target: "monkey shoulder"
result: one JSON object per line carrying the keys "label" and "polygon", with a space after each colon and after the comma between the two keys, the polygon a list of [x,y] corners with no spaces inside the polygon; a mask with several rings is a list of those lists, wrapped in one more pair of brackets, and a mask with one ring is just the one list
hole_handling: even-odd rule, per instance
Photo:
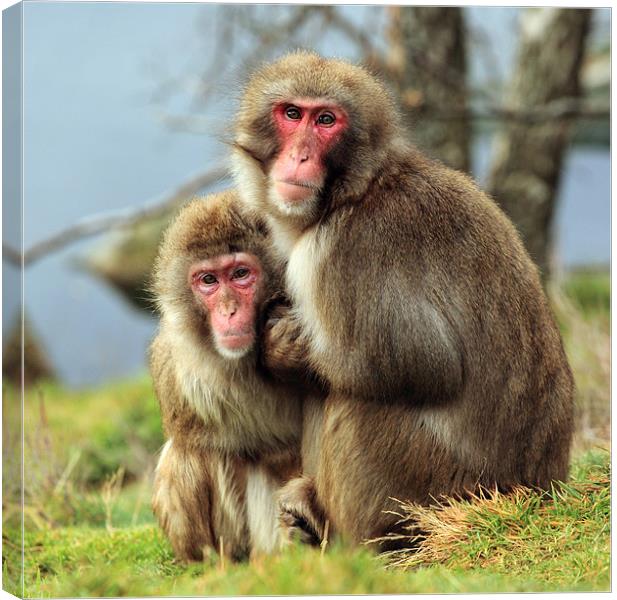
{"label": "monkey shoulder", "polygon": [[[546,311],[538,275],[513,227],[494,202],[466,176],[424,159],[397,158],[375,180],[362,201],[342,208],[323,226],[322,243],[314,232],[311,249],[322,253],[311,269],[297,269],[298,289],[310,290],[309,294],[296,293],[314,324],[313,346],[324,365],[337,363],[332,348],[354,348],[337,373],[351,373],[360,380],[367,364],[379,365],[375,372],[383,375],[385,389],[389,382],[412,380],[416,389],[430,395],[447,388],[452,395],[462,387],[471,351],[482,357],[497,324],[505,348],[511,339],[523,337]],[[370,347],[362,343],[368,335],[374,342]],[[310,261],[289,263],[296,268]],[[526,315],[514,314],[523,305]],[[346,310],[336,310],[332,307],[350,307]],[[504,324],[503,315],[512,315]]]}
{"label": "monkey shoulder", "polygon": [[159,403],[164,431],[167,437],[175,437],[179,439],[177,435],[195,427],[195,417],[185,404],[177,376],[173,354],[173,349],[163,330],[159,332],[151,344],[149,351],[149,363],[155,394]]}
{"label": "monkey shoulder", "polygon": [[[498,268],[499,273],[510,272],[525,279],[537,280],[537,274],[513,225],[496,203],[468,176],[427,158],[412,148],[406,148],[391,157],[376,176],[361,202],[347,206],[341,211],[335,223],[337,244],[330,247],[330,255],[345,263],[349,273],[355,263],[362,269],[367,260],[381,264],[384,268],[401,269],[409,274],[415,273],[423,277],[434,271],[447,272],[455,266],[465,265],[472,272]],[[451,261],[455,254],[457,261]]]}
{"label": "monkey shoulder", "polygon": [[169,437],[178,435],[199,447],[233,451],[251,451],[255,448],[266,448],[283,446],[299,438],[301,422],[301,399],[299,393],[282,385],[276,385],[261,374],[256,365],[249,361],[237,365],[203,349],[203,345],[194,344],[189,335],[180,336],[163,327],[152,345],[151,364],[156,393],[160,403],[165,432]]}
{"label": "monkey shoulder", "polygon": [[[216,392],[218,381],[212,375],[213,369],[209,367],[207,357],[204,359],[200,348],[195,348],[190,338],[173,331],[166,323],[162,323],[161,327],[150,348],[150,365],[155,391],[160,407],[164,430],[168,437],[174,437],[176,444],[191,444],[203,447],[209,447],[213,434],[218,428],[213,426],[215,422],[213,411],[219,415],[224,402]],[[227,389],[227,385],[219,385],[219,389]]]}
{"label": "monkey shoulder", "polygon": [[151,343],[148,354],[150,371],[153,381],[155,392],[162,409],[168,404],[168,400],[171,396],[176,397],[179,392],[175,376],[175,371],[172,358],[172,350],[163,332],[159,331]]}

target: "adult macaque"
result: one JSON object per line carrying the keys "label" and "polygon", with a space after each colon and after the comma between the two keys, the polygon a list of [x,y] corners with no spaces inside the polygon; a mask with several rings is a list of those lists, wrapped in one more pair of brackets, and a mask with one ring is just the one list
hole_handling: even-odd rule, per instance
{"label": "adult macaque", "polygon": [[307,418],[303,443],[305,478],[291,482],[282,495],[282,505],[289,523],[311,510],[330,520],[330,529],[355,542],[396,532],[393,498],[427,503],[443,494],[463,494],[483,486],[507,489],[516,484],[547,488],[552,480],[566,478],[573,423],[573,378],[535,267],[512,225],[497,206],[468,177],[427,159],[409,144],[392,100],[382,85],[363,68],[308,53],[294,53],[258,71],[248,83],[237,119],[234,166],[243,201],[267,221],[276,251],[287,259],[286,286],[294,307],[281,310],[265,335],[265,361],[274,370],[304,369],[303,361],[330,387],[326,401]]}
{"label": "adult macaque", "polygon": [[301,399],[297,391],[260,373],[257,363],[256,327],[264,304],[281,286],[281,274],[270,257],[263,222],[245,220],[237,211],[235,193],[228,192],[189,203],[178,215],[164,236],[156,266],[154,288],[161,314],[160,329],[151,347],[150,364],[167,439],[156,470],[153,498],[153,510],[179,558],[201,560],[204,547],[212,548],[236,560],[255,552],[270,552],[278,546],[280,535],[274,493],[293,476],[300,474],[299,445],[301,422]]}

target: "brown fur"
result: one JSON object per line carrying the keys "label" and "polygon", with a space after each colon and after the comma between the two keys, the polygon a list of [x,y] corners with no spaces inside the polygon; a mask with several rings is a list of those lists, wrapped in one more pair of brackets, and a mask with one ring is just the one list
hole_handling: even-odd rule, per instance
{"label": "brown fur", "polygon": [[[298,52],[264,68],[249,81],[239,115],[234,160],[244,204],[267,220],[276,250],[287,260],[286,287],[294,304],[265,330],[265,362],[274,370],[302,369],[303,360],[329,385],[329,395],[305,423],[304,456],[311,455],[311,462],[317,499],[333,530],[356,542],[395,531],[395,517],[383,512],[392,507],[391,497],[427,503],[441,494],[460,494],[481,486],[507,489],[516,483],[547,488],[552,480],[566,479],[573,422],[573,380],[558,332],[534,266],[511,223],[491,199],[466,176],[427,159],[406,141],[391,99],[381,84],[361,67]],[[319,211],[304,215],[286,214],[271,200],[269,170],[279,151],[270,113],[273,103],[319,97],[340,104],[350,115],[350,128],[326,159],[328,177],[319,197]],[[285,501],[299,509],[308,504],[301,494],[291,492]]]}
{"label": "brown fur", "polygon": [[220,550],[233,559],[240,559],[252,552],[269,552],[278,545],[278,525],[273,493],[300,471],[299,442],[301,422],[301,397],[296,389],[273,381],[258,369],[256,348],[240,359],[223,358],[214,348],[206,309],[193,296],[188,281],[189,266],[197,261],[236,251],[248,252],[258,257],[263,268],[264,279],[256,299],[261,307],[280,286],[280,273],[270,256],[264,227],[256,220],[244,219],[237,210],[235,192],[227,192],[193,202],[181,211],[166,233],[156,265],[154,288],[161,313],[160,329],[151,347],[150,364],[167,439],[155,475],[153,502],[154,512],[178,556],[185,559],[201,560],[204,548]]}

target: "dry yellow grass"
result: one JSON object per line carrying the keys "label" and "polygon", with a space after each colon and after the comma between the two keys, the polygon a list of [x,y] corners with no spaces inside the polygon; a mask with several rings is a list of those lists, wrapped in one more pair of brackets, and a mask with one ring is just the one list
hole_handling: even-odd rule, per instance
{"label": "dry yellow grass", "polygon": [[450,568],[473,569],[487,569],[507,573],[509,569],[534,572],[541,565],[558,564],[566,557],[576,563],[577,555],[590,557],[595,554],[604,555],[605,561],[597,568],[602,572],[607,570],[610,551],[609,527],[610,521],[610,469],[608,452],[597,451],[586,456],[588,464],[575,468],[572,482],[554,487],[550,492],[540,493],[521,486],[507,494],[496,492],[478,494],[470,499],[462,500],[443,498],[432,506],[427,507],[407,502],[400,502],[399,516],[407,524],[408,538],[416,543],[415,549],[394,551],[387,555],[389,566],[407,569],[443,564]]}

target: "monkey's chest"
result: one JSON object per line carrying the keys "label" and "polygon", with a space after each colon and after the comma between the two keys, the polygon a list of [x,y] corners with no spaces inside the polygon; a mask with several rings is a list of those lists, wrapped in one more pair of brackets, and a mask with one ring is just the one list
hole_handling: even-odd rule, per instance
{"label": "monkey's chest", "polygon": [[287,288],[293,300],[294,306],[306,333],[308,333],[313,352],[318,354],[324,351],[330,345],[327,336],[327,331],[324,325],[325,315],[320,311],[323,304],[323,298],[318,298],[318,294],[323,293],[324,285],[321,275],[322,271],[321,264],[327,259],[331,244],[328,236],[316,229],[303,235],[294,246],[289,256],[286,272],[286,280]]}
{"label": "monkey's chest", "polygon": [[261,393],[261,389],[246,389],[232,385],[218,388],[205,384],[201,379],[186,381],[182,384],[185,400],[201,420],[203,426],[201,434],[204,446],[234,452],[252,454],[265,448],[271,448],[295,443],[299,438],[301,427],[301,406],[291,398],[277,398],[271,393]]}

